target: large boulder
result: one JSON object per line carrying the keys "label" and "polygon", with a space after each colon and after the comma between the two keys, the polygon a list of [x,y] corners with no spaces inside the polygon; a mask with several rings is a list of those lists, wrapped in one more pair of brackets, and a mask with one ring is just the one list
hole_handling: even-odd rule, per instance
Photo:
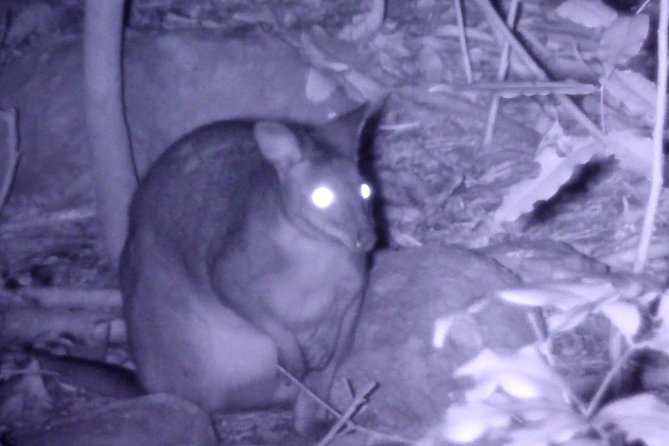
{"label": "large boulder", "polygon": [[[164,33],[131,33],[126,37],[124,94],[135,156],[140,172],[144,172],[163,150],[181,135],[205,123],[233,117],[257,117],[282,118],[318,124],[354,106],[354,101],[324,73],[313,69],[294,48],[276,36],[258,34],[230,37],[214,31],[191,31]],[[80,39],[73,39],[26,55],[3,69],[0,79],[0,108],[16,107],[19,111],[21,149],[23,154],[15,182],[15,193],[51,197],[56,200],[84,195],[91,197],[92,187],[84,108],[82,45]],[[0,172],[5,172],[5,127],[0,125]]]}
{"label": "large boulder", "polygon": [[[485,347],[498,351],[510,351],[532,341],[533,335],[525,314],[521,309],[502,303],[494,298],[495,291],[517,285],[520,280],[494,260],[461,247],[442,245],[435,245],[397,251],[383,251],[376,256],[369,288],[357,329],[352,353],[340,368],[331,396],[336,407],[343,411],[352,401],[347,381],[359,390],[372,381],[381,384],[372,396],[368,407],[355,420],[379,430],[416,438],[421,436],[428,428],[437,425],[451,401],[461,393],[465,385],[451,377],[452,371]],[[445,316],[459,314],[463,317],[452,327],[452,335],[441,348],[434,345],[436,321]],[[471,312],[466,309],[476,301],[482,304],[480,309]]]}

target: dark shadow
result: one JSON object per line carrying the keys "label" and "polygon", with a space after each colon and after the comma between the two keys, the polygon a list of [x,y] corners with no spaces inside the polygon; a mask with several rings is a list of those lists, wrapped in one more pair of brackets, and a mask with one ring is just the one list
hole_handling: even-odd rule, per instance
{"label": "dark shadow", "polygon": [[558,192],[548,200],[538,203],[532,212],[525,226],[526,229],[532,226],[549,222],[559,214],[560,210],[563,206],[576,200],[584,200],[586,195],[589,193],[591,185],[601,180],[608,173],[615,163],[614,158],[608,158],[603,160],[593,161],[577,169],[568,182],[560,188]]}
{"label": "dark shadow", "polygon": [[618,11],[625,12],[634,12],[643,2],[643,0],[603,0],[603,3]]}
{"label": "dark shadow", "polygon": [[381,184],[378,173],[375,166],[375,142],[379,124],[384,112],[384,107],[382,106],[373,113],[367,121],[362,131],[360,141],[361,147],[360,151],[359,166],[363,177],[370,182],[373,187],[372,206],[372,210],[375,223],[378,240],[376,247],[377,249],[387,247],[389,242],[389,229],[388,222],[383,211],[383,193]]}

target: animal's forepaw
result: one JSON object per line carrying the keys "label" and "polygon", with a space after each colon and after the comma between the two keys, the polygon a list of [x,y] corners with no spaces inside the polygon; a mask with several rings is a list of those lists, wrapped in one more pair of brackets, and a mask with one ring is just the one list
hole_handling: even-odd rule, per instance
{"label": "animal's forepaw", "polygon": [[327,432],[331,424],[324,409],[320,408],[315,402],[311,400],[310,396],[301,393],[298,397],[294,407],[294,429],[302,436],[308,438],[315,439],[323,437]]}
{"label": "animal's forepaw", "polygon": [[303,347],[303,352],[306,362],[311,370],[322,370],[328,363],[332,356],[333,347],[330,345],[323,345],[323,343],[312,342]]}

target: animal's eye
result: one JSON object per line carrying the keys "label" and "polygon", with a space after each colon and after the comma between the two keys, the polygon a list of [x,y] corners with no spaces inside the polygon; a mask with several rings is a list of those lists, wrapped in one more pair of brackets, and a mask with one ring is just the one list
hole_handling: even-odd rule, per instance
{"label": "animal's eye", "polygon": [[361,197],[365,200],[368,200],[371,196],[372,192],[371,188],[368,184],[364,183],[360,185],[360,193]]}
{"label": "animal's eye", "polygon": [[329,188],[325,186],[320,186],[313,190],[311,197],[312,202],[315,206],[319,208],[324,209],[328,207],[333,203],[334,199],[334,195],[333,191]]}

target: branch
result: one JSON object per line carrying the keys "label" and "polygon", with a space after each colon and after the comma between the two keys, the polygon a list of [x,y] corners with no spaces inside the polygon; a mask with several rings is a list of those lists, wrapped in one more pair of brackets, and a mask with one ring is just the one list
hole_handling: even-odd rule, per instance
{"label": "branch", "polygon": [[[316,402],[336,418],[340,421],[343,417],[343,415],[328,403],[324,401],[302,383],[278,363],[276,366],[279,372],[296,385],[301,391],[305,392]],[[364,432],[374,438],[390,441],[402,444],[414,444],[414,441],[395,435],[382,433],[366,427],[357,424],[350,420],[344,419],[344,426],[360,432]],[[366,397],[368,394],[362,394]],[[375,390],[374,386],[371,390]]]}
{"label": "branch", "polygon": [[378,387],[378,383],[372,382],[365,387],[362,392],[358,392],[346,411],[341,416],[328,432],[326,436],[318,443],[318,446],[324,446],[332,440],[342,428],[346,426],[350,422],[352,417],[358,412],[360,408],[366,405],[369,401],[369,397]]}
{"label": "branch", "polygon": [[[495,125],[501,95],[495,94],[492,98],[489,110],[484,137],[483,143],[484,147],[490,145]],[[497,74],[497,80],[502,81],[506,78],[508,71],[510,55],[510,43],[505,40],[500,57],[500,61]],[[508,27],[512,30],[515,26],[519,6],[519,0],[512,0],[506,22]]]}
{"label": "branch", "polygon": [[657,52],[658,56],[656,102],[656,118],[653,133],[653,162],[651,174],[651,188],[642,228],[637,255],[633,269],[636,274],[643,271],[647,258],[661,191],[663,180],[663,171],[664,162],[663,145],[664,141],[663,134],[666,119],[667,93],[667,76],[668,62],[667,57],[669,33],[667,29],[669,25],[669,9],[668,0],[661,1],[657,40]]}
{"label": "branch", "polygon": [[467,42],[466,30],[462,4],[462,0],[456,0],[455,4],[457,23],[458,23],[459,35],[460,48],[463,60],[467,84],[471,84],[473,81],[473,77]]}
{"label": "branch", "polygon": [[[490,2],[489,0],[476,0],[476,1],[493,28],[501,33],[505,40],[509,43],[516,54],[538,80],[550,80],[547,74],[532,57],[522,44],[516,38],[506,25]],[[573,101],[568,97],[564,95],[555,95],[560,102],[585,129],[597,139],[606,142],[605,135]]]}
{"label": "branch", "polygon": [[6,111],[0,111],[0,118],[5,121],[7,129],[7,162],[5,171],[0,184],[0,212],[1,212],[8,197],[13,183],[21,154],[19,150],[19,143],[17,125],[17,110],[12,108]]}

